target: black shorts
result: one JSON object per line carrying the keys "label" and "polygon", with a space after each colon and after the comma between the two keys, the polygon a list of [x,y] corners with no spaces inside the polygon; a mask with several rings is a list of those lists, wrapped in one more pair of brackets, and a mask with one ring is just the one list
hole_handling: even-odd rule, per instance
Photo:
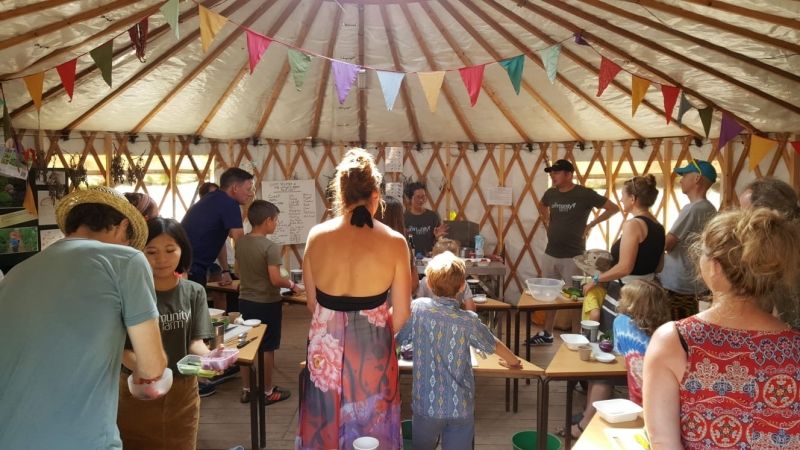
{"label": "black shorts", "polygon": [[265,334],[260,347],[260,351],[273,351],[279,349],[281,338],[282,308],[282,302],[267,303],[263,303],[239,299],[239,309],[244,319],[258,319],[267,326]]}

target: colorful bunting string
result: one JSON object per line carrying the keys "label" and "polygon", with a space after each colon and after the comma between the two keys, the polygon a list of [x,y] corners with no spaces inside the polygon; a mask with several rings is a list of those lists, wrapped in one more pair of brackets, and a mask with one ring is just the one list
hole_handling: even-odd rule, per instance
{"label": "colorful bunting string", "polygon": [[664,108],[666,120],[666,124],[669,125],[672,117],[672,113],[674,109],[680,90],[678,87],[667,85],[661,85],[662,94],[664,101]]}
{"label": "colorful bunting string", "polygon": [[30,75],[24,78],[24,82],[37,110],[40,110],[42,105],[42,97],[44,76],[44,72],[34,74]]}
{"label": "colorful bunting string", "polygon": [[727,112],[723,111],[720,131],[720,135],[718,143],[718,148],[721,149],[730,141],[740,133],[744,128]]}
{"label": "colorful bunting string", "polygon": [[638,107],[644,98],[649,87],[651,83],[649,80],[636,76],[632,76],[632,88],[631,86],[632,107],[631,116],[634,117]]}
{"label": "colorful bunting string", "polygon": [[539,52],[548,78],[552,85],[555,81],[557,76],[557,69],[558,61],[561,49],[561,44],[555,44]]}
{"label": "colorful bunting string", "polygon": [[173,31],[175,35],[176,39],[180,39],[179,18],[179,0],[168,0],[159,10],[162,15],[163,15],[165,20]]}
{"label": "colorful bunting string", "polygon": [[525,59],[523,54],[518,56],[499,61],[499,64],[505,69],[508,74],[513,87],[517,95],[519,95],[521,82]]}
{"label": "colorful bunting string", "polygon": [[246,29],[246,37],[248,53],[250,73],[254,72],[256,66],[265,52],[268,48],[272,41],[268,38],[249,29]]}
{"label": "colorful bunting string", "polygon": [[[754,170],[764,158],[779,142],[755,135],[751,135],[749,151],[749,165],[751,170]],[[723,112],[723,123],[724,125],[726,116]],[[720,149],[724,146],[720,143],[719,147]],[[720,142],[721,142],[722,137],[721,135]],[[733,120],[731,117],[729,120]]]}
{"label": "colorful bunting string", "polygon": [[476,66],[466,67],[459,69],[460,75],[470,97],[470,104],[474,107],[479,96],[484,75],[485,65],[480,65]]}
{"label": "colorful bunting string", "polygon": [[293,78],[297,91],[301,91],[304,82],[305,76],[310,67],[311,61],[310,55],[304,53],[294,49],[289,49],[288,54],[288,58]]}
{"label": "colorful bunting string", "polygon": [[140,62],[145,62],[145,52],[147,40],[149,18],[147,16],[128,30],[129,36],[135,50],[137,57]]}
{"label": "colorful bunting string", "polygon": [[363,69],[359,66],[340,61],[334,60],[332,62],[332,70],[334,78],[334,84],[336,88],[339,102],[341,104],[345,103],[346,98],[357,78],[359,72]]}
{"label": "colorful bunting string", "polygon": [[439,92],[444,79],[445,71],[437,71],[435,72],[417,72],[418,77],[423,89],[427,103],[428,103],[430,111],[435,113],[438,101]]}
{"label": "colorful bunting string", "polygon": [[596,96],[600,97],[611,82],[620,71],[621,67],[603,56],[601,59],[598,90]]}
{"label": "colorful bunting string", "polygon": [[109,41],[90,51],[90,55],[101,72],[102,77],[110,88],[112,85],[112,69],[113,47],[113,40],[109,40]]}
{"label": "colorful bunting string", "polygon": [[76,70],[77,58],[57,66],[57,71],[64,87],[71,101],[73,97],[75,77]]}
{"label": "colorful bunting string", "polygon": [[405,74],[400,72],[381,71],[376,71],[384,97],[386,105],[388,111],[392,111]]}
{"label": "colorful bunting string", "polygon": [[202,47],[204,52],[207,52],[215,37],[228,21],[228,19],[217,13],[210,10],[202,5],[198,5],[201,40]]}

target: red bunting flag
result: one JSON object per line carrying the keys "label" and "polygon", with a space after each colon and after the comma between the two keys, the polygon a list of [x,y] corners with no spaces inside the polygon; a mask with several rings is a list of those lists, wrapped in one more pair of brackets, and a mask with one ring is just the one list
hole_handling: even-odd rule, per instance
{"label": "red bunting flag", "polygon": [[596,96],[600,97],[606,88],[620,71],[622,68],[612,61],[602,56],[599,74],[599,84]]}
{"label": "red bunting flag", "polygon": [[148,28],[148,18],[146,17],[128,30],[129,35],[131,42],[135,49],[136,55],[140,62],[145,62],[145,52],[147,40]]}
{"label": "red bunting flag", "polygon": [[252,74],[256,66],[260,60],[263,54],[268,48],[272,41],[272,40],[258,33],[246,28],[247,44],[249,60],[250,73]]}
{"label": "red bunting flag", "polygon": [[484,72],[485,65],[478,65],[476,66],[460,68],[459,72],[470,97],[471,106],[475,106],[480,93]]}
{"label": "red bunting flag", "polygon": [[794,142],[790,142],[790,143],[794,148],[797,153],[800,154],[800,141],[792,141]]}
{"label": "red bunting flag", "polygon": [[664,110],[666,118],[666,124],[670,124],[672,112],[673,111],[679,94],[681,89],[677,86],[661,85],[664,106]]}
{"label": "red bunting flag", "polygon": [[77,58],[57,66],[57,71],[65,90],[70,98],[71,102],[73,97],[75,79]]}

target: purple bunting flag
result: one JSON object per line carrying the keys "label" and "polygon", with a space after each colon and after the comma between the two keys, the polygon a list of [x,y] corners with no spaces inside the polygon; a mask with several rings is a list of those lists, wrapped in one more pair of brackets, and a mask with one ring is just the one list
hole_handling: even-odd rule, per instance
{"label": "purple bunting flag", "polygon": [[336,60],[331,60],[335,86],[337,91],[338,99],[340,104],[344,103],[352,87],[355,82],[359,72],[361,71],[361,67],[356,65],[351,64]]}
{"label": "purple bunting flag", "polygon": [[723,110],[720,131],[720,135],[718,143],[718,149],[722,149],[725,145],[740,133],[745,128],[739,124],[733,116],[724,111]]}

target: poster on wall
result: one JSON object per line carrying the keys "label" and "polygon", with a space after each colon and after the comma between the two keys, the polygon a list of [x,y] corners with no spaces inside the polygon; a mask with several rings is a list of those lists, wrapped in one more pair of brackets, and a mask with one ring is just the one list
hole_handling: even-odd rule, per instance
{"label": "poster on wall", "polygon": [[38,227],[33,226],[27,227],[20,227],[4,228],[0,229],[0,254],[13,254],[20,253],[37,252],[39,239],[38,232]]}
{"label": "poster on wall", "polygon": [[55,242],[65,237],[63,233],[58,229],[41,229],[40,232],[41,246],[41,250],[45,249]]}
{"label": "poster on wall", "polygon": [[19,208],[23,206],[26,190],[27,181],[23,179],[0,175],[0,209]]}
{"label": "poster on wall", "polygon": [[316,196],[315,184],[314,180],[286,180],[284,181],[268,181],[262,182],[262,198],[276,205],[280,212],[276,232],[268,238],[281,245],[304,244],[311,228],[317,223]]}
{"label": "poster on wall", "polygon": [[395,172],[399,173],[403,171],[403,155],[404,151],[403,147],[387,147],[385,150],[385,158],[384,171],[388,173],[391,172]]}
{"label": "poster on wall", "polygon": [[39,190],[37,193],[38,203],[37,203],[39,223],[40,226],[57,225],[55,209],[58,204],[58,200],[50,196],[50,191]]}
{"label": "poster on wall", "polygon": [[388,196],[392,196],[402,201],[403,197],[403,183],[399,182],[385,182],[385,190],[384,195]]}

